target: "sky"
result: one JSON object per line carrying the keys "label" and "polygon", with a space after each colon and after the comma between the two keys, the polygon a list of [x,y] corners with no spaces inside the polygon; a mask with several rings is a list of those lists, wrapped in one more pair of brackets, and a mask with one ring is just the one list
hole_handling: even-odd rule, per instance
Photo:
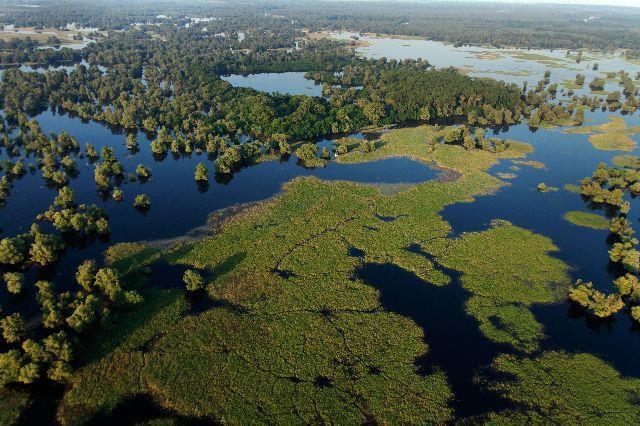
{"label": "sky", "polygon": [[567,4],[587,4],[596,5],[619,6],[629,6],[640,7],[640,0],[534,0],[530,1],[520,0],[495,0],[498,1],[513,3],[544,3]]}
{"label": "sky", "polygon": [[[521,3],[525,4],[544,3],[561,4],[584,5],[624,6],[640,7],[640,0],[477,0],[480,1],[491,1],[509,3]],[[435,0],[408,0],[411,1],[422,2],[433,1]],[[377,0],[380,1],[390,1],[388,0]],[[466,1],[475,1],[473,0],[463,0]],[[365,0],[368,1],[372,0]]]}

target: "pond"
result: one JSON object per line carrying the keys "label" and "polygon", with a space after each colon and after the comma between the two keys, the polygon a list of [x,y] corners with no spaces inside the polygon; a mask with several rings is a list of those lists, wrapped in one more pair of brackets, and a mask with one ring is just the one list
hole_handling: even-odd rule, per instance
{"label": "pond", "polygon": [[221,76],[221,78],[236,87],[246,87],[265,92],[286,94],[293,95],[322,96],[322,86],[317,84],[312,80],[305,78],[305,72],[285,72],[283,73],[266,73],[242,75],[240,74],[234,74],[226,76]]}

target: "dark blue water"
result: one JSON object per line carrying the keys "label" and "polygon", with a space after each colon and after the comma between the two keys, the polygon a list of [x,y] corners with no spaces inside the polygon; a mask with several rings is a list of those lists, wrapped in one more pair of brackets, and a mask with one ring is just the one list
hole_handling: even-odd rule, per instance
{"label": "dark blue water", "polygon": [[[530,131],[526,125],[511,126],[508,133],[500,133],[500,137],[506,137],[530,143],[535,147],[535,151],[527,156],[526,160],[536,160],[545,164],[545,170],[522,165],[517,172],[510,169],[514,164],[510,161],[504,161],[490,170],[491,174],[511,172],[517,174],[517,178],[508,181],[509,185],[494,194],[478,197],[474,202],[447,206],[441,214],[452,225],[455,235],[465,232],[484,230],[496,218],[505,219],[515,224],[551,238],[560,250],[556,255],[573,267],[573,277],[593,280],[595,285],[603,289],[611,289],[611,280],[615,277],[607,262],[609,246],[606,241],[608,231],[575,226],[562,218],[563,214],[571,210],[592,211],[579,195],[568,192],[562,188],[566,184],[578,184],[583,177],[590,176],[600,162],[610,163],[614,155],[627,154],[616,151],[594,150],[586,135],[565,134],[561,129]],[[632,208],[629,217],[634,222],[640,218],[640,200],[630,199]],[[608,113],[595,112],[587,114],[592,120],[589,125],[607,121]],[[542,182],[560,189],[557,191],[538,192],[537,185]],[[640,121],[636,115],[627,118],[628,126],[637,125]],[[640,144],[640,138],[636,136],[631,137]],[[630,154],[639,155],[637,149]]]}
{"label": "dark blue water", "polygon": [[242,75],[240,74],[234,74],[226,76],[221,76],[221,78],[236,87],[246,87],[265,92],[287,94],[293,95],[322,96],[322,86],[317,84],[312,80],[306,79],[303,72],[285,72],[283,73],[266,73]]}
{"label": "dark blue water", "polygon": [[[568,183],[577,183],[582,177],[590,176],[600,162],[610,163],[613,156],[627,153],[595,150],[585,136],[566,134],[559,130],[539,130],[532,134],[525,125],[511,126],[508,132],[500,135],[534,144],[535,152],[527,156],[527,160],[542,161],[547,167],[543,170],[522,165],[519,171],[511,171],[512,161],[503,161],[492,169],[490,173],[509,172],[516,173],[518,177],[509,181],[509,185],[491,195],[479,197],[473,202],[447,206],[441,214],[453,227],[453,235],[486,229],[494,218],[506,219],[515,224],[551,238],[560,251],[552,254],[571,266],[571,278],[592,281],[597,288],[610,293],[614,288],[612,282],[619,271],[609,263],[608,231],[585,228],[571,224],[561,217],[570,210],[591,211],[590,206],[578,195],[564,191],[563,186]],[[599,320],[589,317],[566,301],[551,305],[534,306],[532,310],[544,327],[548,338],[542,342],[541,350],[561,350],[591,353],[609,362],[624,375],[640,376],[640,331],[630,318],[628,312],[621,312],[606,320]],[[637,224],[640,219],[640,199],[628,198],[631,203],[630,221]],[[607,121],[608,113],[597,112],[587,115],[593,120],[588,124],[598,124]],[[537,186],[541,182],[561,188],[556,192],[538,193]],[[628,126],[639,125],[638,115],[627,117]],[[633,138],[640,146],[640,138],[636,134]],[[629,154],[639,155],[638,148]]]}
{"label": "dark blue water", "polygon": [[493,343],[484,337],[480,331],[476,320],[465,312],[464,304],[468,297],[468,293],[461,285],[459,272],[441,266],[432,258],[415,247],[409,247],[408,250],[425,255],[434,263],[436,268],[449,277],[451,281],[449,285],[437,286],[423,281],[412,273],[392,264],[365,264],[358,271],[358,277],[380,291],[380,300],[383,307],[387,310],[412,319],[424,330],[425,342],[429,347],[426,355],[416,360],[416,364],[421,374],[427,374],[437,369],[444,370],[455,397],[453,404],[457,417],[469,417],[507,407],[506,403],[494,394],[484,391],[473,383],[473,378],[478,369],[490,363],[498,354],[510,350],[506,346]]}

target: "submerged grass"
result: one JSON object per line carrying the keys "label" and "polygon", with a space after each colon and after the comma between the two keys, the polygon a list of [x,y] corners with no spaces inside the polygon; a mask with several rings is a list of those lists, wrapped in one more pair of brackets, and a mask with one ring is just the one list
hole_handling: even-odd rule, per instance
{"label": "submerged grass", "polygon": [[535,168],[540,169],[546,169],[546,165],[543,163],[539,161],[531,160],[514,160],[511,162],[519,166],[526,166]]}
{"label": "submerged grass", "polygon": [[[430,149],[425,141],[432,127],[393,130],[381,137],[374,152],[365,154],[354,150],[337,158],[342,162],[362,162],[393,156],[406,156],[457,172],[457,180],[425,182],[388,196],[375,187],[347,182],[325,182],[312,177],[298,178],[285,185],[282,195],[246,210],[222,224],[219,234],[163,254],[161,260],[202,269],[210,297],[219,303],[199,314],[187,315],[184,300],[175,290],[146,295],[148,307],[122,320],[128,325],[122,332],[98,345],[73,381],[57,415],[62,424],[75,423],[112,410],[118,403],[136,394],[149,394],[159,405],[182,415],[207,418],[224,423],[266,422],[271,423],[443,423],[452,420],[451,393],[444,373],[438,369],[419,375],[413,361],[430,353],[422,329],[409,319],[383,309],[376,289],[356,278],[355,271],[364,263],[395,264],[425,280],[424,285],[449,285],[449,278],[419,251],[408,249],[417,246],[446,266],[462,271],[462,285],[471,293],[466,308],[487,338],[524,351],[534,350],[545,332],[528,309],[533,304],[559,301],[568,285],[567,266],[549,254],[556,250],[550,240],[502,221],[485,231],[450,239],[451,226],[438,214],[445,206],[495,191],[506,183],[485,172],[500,158],[519,158],[532,150],[531,146],[513,141],[505,152],[495,154],[445,144]],[[117,259],[126,268],[142,262]],[[135,257],[146,251],[136,249],[131,252]]]}

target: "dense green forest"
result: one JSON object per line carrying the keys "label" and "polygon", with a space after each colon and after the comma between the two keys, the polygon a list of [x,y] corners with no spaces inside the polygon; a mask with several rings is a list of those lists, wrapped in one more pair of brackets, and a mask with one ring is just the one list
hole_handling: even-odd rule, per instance
{"label": "dense green forest", "polygon": [[[185,5],[173,2],[133,3],[111,0],[99,4],[76,1],[47,1],[47,8],[26,9],[19,6],[7,6],[5,12],[6,20],[17,25],[59,27],[74,22],[86,27],[102,29],[123,29],[134,23],[152,23],[165,22],[167,16],[180,25],[189,22],[182,17],[191,14],[229,18],[244,27],[253,27],[265,17],[277,28],[344,29],[367,32],[421,36],[436,40],[442,40],[457,44],[491,44],[497,46],[511,46],[574,49],[588,48],[603,49],[621,48],[637,50],[640,42],[640,36],[635,25],[640,16],[640,12],[633,8],[614,10],[606,7],[554,5],[550,6],[479,3],[412,3],[410,8],[381,2],[360,2],[356,4],[342,1],[325,4],[286,1],[245,3],[240,13],[232,3],[199,1]],[[596,20],[588,20],[595,15]]]}

